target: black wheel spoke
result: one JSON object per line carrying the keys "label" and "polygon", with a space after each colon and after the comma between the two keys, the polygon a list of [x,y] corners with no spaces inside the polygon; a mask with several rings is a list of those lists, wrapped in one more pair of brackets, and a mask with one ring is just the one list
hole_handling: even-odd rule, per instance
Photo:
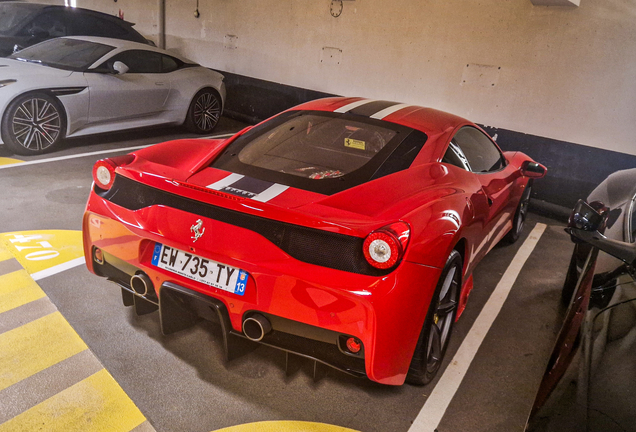
{"label": "black wheel spoke", "polygon": [[30,148],[32,143],[35,129],[31,127],[26,130],[26,133],[22,134],[20,136],[25,138],[20,142],[25,148]]}
{"label": "black wheel spoke", "polygon": [[522,232],[528,209],[531,189],[530,186],[528,186],[522,197],[519,207],[517,225],[517,232],[520,233]]}
{"label": "black wheel spoke", "polygon": [[32,126],[30,125],[25,125],[24,127],[20,128],[14,128],[14,136],[18,139],[22,138],[25,134],[27,134],[32,130]]}
{"label": "black wheel spoke", "polygon": [[39,135],[45,139],[48,143],[48,145],[50,145],[54,143],[54,138],[44,129],[43,129],[38,132],[40,132]]}
{"label": "black wheel spoke", "polygon": [[[20,106],[19,111],[22,114],[23,118],[27,119],[31,121],[35,121],[34,109],[32,101],[28,101],[26,102]],[[31,105],[30,110],[28,105]]]}
{"label": "black wheel spoke", "polygon": [[436,325],[432,325],[429,337],[429,344],[427,352],[427,365],[429,369],[434,366],[441,360],[441,356],[442,350],[440,329]]}
{"label": "black wheel spoke", "polygon": [[451,290],[452,285],[454,280],[456,269],[455,267],[451,267],[446,274],[439,296],[440,302],[445,298],[446,298]]}
{"label": "black wheel spoke", "polygon": [[48,124],[56,122],[59,120],[59,115],[56,110],[52,112],[47,115],[40,118],[39,121],[40,124]]}
{"label": "black wheel spoke", "polygon": [[428,351],[427,360],[428,370],[432,371],[440,365],[436,364],[441,360],[450,336],[450,332],[457,308],[457,301],[461,268],[459,265],[454,265],[447,270],[443,281],[439,296],[439,300],[435,310],[433,323],[431,323],[431,329],[429,337],[429,341],[430,347]]}
{"label": "black wheel spoke", "polygon": [[457,307],[457,302],[453,300],[448,301],[448,302],[440,304],[437,309],[437,314],[438,316],[443,318],[455,311]]}
{"label": "black wheel spoke", "polygon": [[37,130],[35,130],[34,133],[35,148],[38,149],[42,149],[44,148],[43,144],[42,134]]}
{"label": "black wheel spoke", "polygon": [[39,100],[36,103],[37,115],[36,119],[39,123],[40,122],[45,118],[47,114],[46,114],[50,106],[49,102],[43,101],[40,105]]}

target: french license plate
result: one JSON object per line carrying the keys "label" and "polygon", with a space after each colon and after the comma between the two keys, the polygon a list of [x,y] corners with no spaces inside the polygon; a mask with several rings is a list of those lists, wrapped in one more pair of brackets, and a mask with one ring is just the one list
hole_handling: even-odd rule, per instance
{"label": "french license plate", "polygon": [[156,242],[152,258],[152,264],[158,267],[172,272],[195,281],[239,295],[244,295],[248,277],[248,273],[243,270],[200,257],[196,255],[162,244]]}

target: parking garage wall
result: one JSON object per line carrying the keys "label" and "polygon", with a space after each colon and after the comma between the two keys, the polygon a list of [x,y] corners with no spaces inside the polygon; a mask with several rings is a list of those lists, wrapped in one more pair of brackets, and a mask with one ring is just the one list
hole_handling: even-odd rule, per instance
{"label": "parking garage wall", "polygon": [[[246,118],[260,119],[302,100],[325,94],[354,95],[412,103],[450,111],[490,127],[503,149],[522,149],[550,167],[549,189],[541,192],[546,199],[569,206],[571,194],[582,194],[615,168],[636,166],[636,147],[631,140],[636,131],[636,4],[630,0],[582,1],[580,7],[533,6],[530,0],[484,0],[469,2],[462,0],[359,0],[342,2],[326,0],[199,0],[197,19],[194,0],[166,0],[166,46],[202,64],[226,72],[230,91],[227,107]],[[136,22],[139,31],[157,40],[159,0],[77,0],[78,5],[114,14],[123,13],[126,20]]]}

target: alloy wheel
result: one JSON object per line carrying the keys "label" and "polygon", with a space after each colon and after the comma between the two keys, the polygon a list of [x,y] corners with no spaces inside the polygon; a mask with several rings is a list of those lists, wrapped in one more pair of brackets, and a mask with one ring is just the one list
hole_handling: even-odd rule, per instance
{"label": "alloy wheel", "polygon": [[203,131],[207,131],[212,130],[219,120],[221,109],[220,103],[214,94],[207,92],[200,95],[195,102],[194,111],[194,122],[199,129]]}
{"label": "alloy wheel", "polygon": [[58,109],[50,102],[44,99],[38,98],[31,98],[21,103],[15,111],[11,120],[12,132],[15,140],[23,147],[30,150],[43,150],[56,143],[61,134],[62,120]]}
{"label": "alloy wheel", "polygon": [[518,218],[517,225],[517,232],[520,233],[522,232],[524,223],[527,215],[530,197],[530,187],[528,187],[521,200],[517,217]]}
{"label": "alloy wheel", "polygon": [[433,373],[437,370],[450,337],[450,333],[455,317],[455,312],[457,308],[457,295],[459,287],[459,281],[460,273],[457,266],[453,266],[448,272],[444,280],[437,302],[430,331],[426,356],[427,371]]}

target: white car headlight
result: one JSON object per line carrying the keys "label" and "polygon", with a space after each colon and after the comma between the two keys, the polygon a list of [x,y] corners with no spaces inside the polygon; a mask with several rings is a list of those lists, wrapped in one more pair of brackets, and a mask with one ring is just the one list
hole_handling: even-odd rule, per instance
{"label": "white car headlight", "polygon": [[4,87],[12,83],[14,83],[17,81],[14,79],[10,79],[6,80],[0,80],[0,88]]}

